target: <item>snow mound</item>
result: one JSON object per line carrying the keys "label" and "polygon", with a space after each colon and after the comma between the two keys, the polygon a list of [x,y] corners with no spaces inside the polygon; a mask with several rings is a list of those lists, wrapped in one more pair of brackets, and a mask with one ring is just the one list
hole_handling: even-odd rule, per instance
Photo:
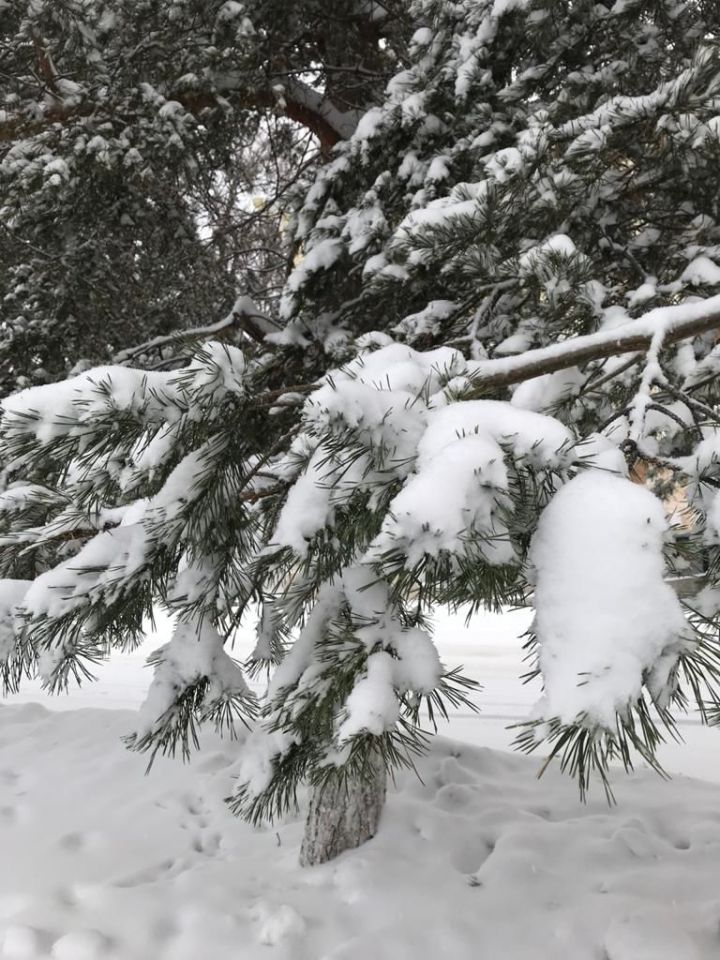
{"label": "snow mound", "polygon": [[545,683],[544,711],[547,717],[555,716],[570,724],[582,713],[589,722],[612,730],[616,714],[640,696],[643,683],[658,700],[665,694],[687,626],[679,599],[664,579],[663,538],[669,529],[662,502],[645,487],[601,470],[583,472],[565,485],[542,514],[531,548],[531,560],[535,569],[535,628],[540,644],[539,660]]}
{"label": "snow mound", "polygon": [[239,745],[206,737],[203,750],[189,766],[159,758],[151,775],[144,778],[144,759],[124,750],[118,739],[134,722],[130,712],[81,710],[59,713],[30,705],[0,707],[0,837],[6,869],[0,873],[0,957],[112,960],[348,960],[417,960],[497,958],[532,960],[716,960],[720,951],[720,786],[682,778],[664,785],[646,771],[617,783],[618,807],[608,808],[600,798],[583,807],[573,784],[552,770],[537,783],[535,761],[438,738],[419,768],[423,781],[403,772],[391,792],[378,836],[363,847],[321,867],[302,870],[296,865],[302,824],[298,816],[268,829],[253,829],[232,817],[223,803],[237,772]]}

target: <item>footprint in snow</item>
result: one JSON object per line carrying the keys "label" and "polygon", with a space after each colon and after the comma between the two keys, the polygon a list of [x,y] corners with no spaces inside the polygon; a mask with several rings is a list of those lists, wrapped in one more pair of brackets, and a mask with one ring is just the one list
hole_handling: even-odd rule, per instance
{"label": "footprint in snow", "polygon": [[112,885],[118,888],[129,888],[154,883],[167,876],[173,876],[182,871],[183,867],[182,863],[173,859],[167,859],[154,866],[148,867],[127,876],[114,881]]}
{"label": "footprint in snow", "polygon": [[63,835],[58,841],[59,845],[64,849],[70,852],[78,852],[84,849],[88,844],[86,836],[79,832],[74,832]]}
{"label": "footprint in snow", "polygon": [[616,918],[611,924],[606,935],[604,944],[607,960],[699,960],[699,953],[691,937],[676,925],[667,924],[661,917],[653,915]]}
{"label": "footprint in snow", "polygon": [[277,945],[285,941],[298,939],[304,935],[307,927],[306,922],[294,908],[287,904],[272,905],[264,901],[259,901],[252,909],[251,913],[254,920],[258,923],[257,934],[257,939],[260,944],[271,946]]}
{"label": "footprint in snow", "polygon": [[205,811],[203,802],[198,796],[186,795],[182,800],[182,804],[185,811],[193,817],[200,817]]}
{"label": "footprint in snow", "polygon": [[209,824],[207,815],[208,811],[202,799],[196,796],[186,796],[182,798],[181,805],[183,811],[190,818],[189,821],[180,821],[180,826],[185,829],[189,828],[194,829],[198,828],[205,829]]}
{"label": "footprint in snow", "polygon": [[495,847],[486,838],[475,836],[463,836],[451,854],[451,861],[456,870],[460,873],[474,878],[482,866],[492,853]]}
{"label": "footprint in snow", "polygon": [[70,932],[56,940],[52,947],[50,955],[53,960],[99,960],[107,954],[112,944],[110,940],[97,930],[81,930]]}
{"label": "footprint in snow", "polygon": [[218,854],[221,845],[222,837],[220,833],[211,833],[205,836],[201,834],[196,835],[192,842],[192,848],[195,852],[200,853],[208,857],[212,857]]}
{"label": "footprint in snow", "polygon": [[48,931],[24,925],[13,925],[6,928],[4,934],[0,939],[0,956],[5,960],[34,960],[49,956],[47,952],[54,937]]}

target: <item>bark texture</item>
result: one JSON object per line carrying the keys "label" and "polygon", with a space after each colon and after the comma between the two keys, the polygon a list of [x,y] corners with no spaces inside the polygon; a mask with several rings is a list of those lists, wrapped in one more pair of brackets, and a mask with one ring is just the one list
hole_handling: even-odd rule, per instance
{"label": "bark texture", "polygon": [[379,754],[374,753],[367,766],[364,777],[341,784],[331,783],[325,786],[313,788],[300,855],[300,866],[312,866],[327,862],[346,850],[356,848],[374,836],[377,830],[386,795],[387,777],[385,766]]}

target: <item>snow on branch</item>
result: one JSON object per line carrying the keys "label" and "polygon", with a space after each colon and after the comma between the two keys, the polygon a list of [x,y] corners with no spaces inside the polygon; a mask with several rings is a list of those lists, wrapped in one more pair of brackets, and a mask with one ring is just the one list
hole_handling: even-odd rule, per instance
{"label": "snow on branch", "polygon": [[[324,151],[328,151],[338,143],[349,138],[357,125],[358,116],[354,113],[342,112],[335,107],[320,93],[295,78],[274,81],[267,87],[249,88],[247,75],[226,74],[216,79],[217,93],[186,89],[174,92],[174,101],[196,118],[205,110],[218,108],[223,98],[229,96],[237,109],[258,110],[271,108],[282,111],[286,116],[310,130],[318,139]],[[8,142],[37,135],[54,123],[64,125],[78,119],[94,117],[98,111],[98,104],[92,100],[75,98],[60,102],[55,98],[48,98],[32,118],[6,110],[0,112],[0,142]],[[101,113],[113,115],[113,103],[104,102]]]}
{"label": "snow on branch", "polygon": [[278,331],[278,325],[270,316],[260,310],[249,296],[241,295],[235,302],[228,315],[213,324],[178,331],[165,336],[160,336],[141,344],[118,352],[115,356],[115,362],[124,364],[137,357],[152,351],[184,343],[222,337],[226,333],[236,329],[241,329],[257,342],[262,342],[266,334]]}
{"label": "snow on branch", "polygon": [[664,582],[663,539],[669,527],[661,501],[644,487],[629,480],[599,471],[585,471],[570,481],[557,493],[541,517],[529,557],[535,569],[535,630],[539,643],[539,663],[544,679],[545,698],[543,709],[547,718],[555,716],[570,724],[582,713],[587,724],[613,729],[617,713],[639,697],[644,683],[657,701],[665,701],[669,678],[688,630],[681,604],[672,587]]}
{"label": "snow on branch", "polygon": [[15,664],[13,656],[17,641],[17,636],[22,630],[21,606],[31,582],[26,580],[10,579],[0,579],[0,690],[4,696],[9,692],[16,692],[24,671]]}
{"label": "snow on branch", "polygon": [[283,98],[287,115],[315,132],[322,141],[324,137],[329,143],[349,139],[355,131],[360,115],[357,111],[347,112],[341,111],[319,92],[294,76],[284,82]]}
{"label": "snow on branch", "polygon": [[148,661],[153,667],[153,679],[146,699],[140,710],[137,731],[126,740],[134,750],[150,752],[150,765],[157,752],[173,755],[179,745],[184,758],[189,758],[190,746],[199,747],[196,722],[212,721],[219,733],[227,732],[235,737],[234,719],[238,719],[247,726],[257,712],[256,697],[247,685],[241,667],[224,650],[224,639],[213,625],[206,620],[187,622],[180,621],[175,628],[170,642],[154,652]]}
{"label": "snow on branch", "polygon": [[708,299],[653,309],[646,314],[620,327],[570,339],[545,347],[526,351],[515,356],[474,362],[473,367],[474,394],[479,394],[497,388],[511,385],[584,363],[629,353],[649,351],[654,338],[662,330],[664,345],[702,334],[720,327],[720,294]]}
{"label": "snow on branch", "polygon": [[378,532],[368,541],[365,562],[411,570],[431,557],[439,562],[449,554],[474,557],[495,568],[519,562],[511,530],[518,470],[531,469],[537,479],[568,468],[575,456],[573,436],[558,420],[499,401],[466,399],[463,391],[473,388],[472,368],[457,351],[445,347],[420,353],[405,345],[389,343],[377,350],[360,356],[343,370],[337,371],[308,398],[302,415],[306,434],[296,441],[311,451],[303,470],[294,478],[277,521],[271,542],[305,557],[323,530],[337,526],[345,508],[359,495],[369,495],[374,505],[386,502]]}

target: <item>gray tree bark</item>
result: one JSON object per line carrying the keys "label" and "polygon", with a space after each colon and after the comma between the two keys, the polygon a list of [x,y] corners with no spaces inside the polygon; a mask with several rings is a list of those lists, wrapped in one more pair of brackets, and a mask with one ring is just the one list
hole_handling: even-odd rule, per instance
{"label": "gray tree bark", "polygon": [[374,751],[362,779],[348,781],[344,784],[333,783],[313,789],[300,854],[300,866],[313,866],[329,861],[347,849],[354,849],[373,837],[377,830],[386,795],[387,777],[385,766],[379,754]]}

